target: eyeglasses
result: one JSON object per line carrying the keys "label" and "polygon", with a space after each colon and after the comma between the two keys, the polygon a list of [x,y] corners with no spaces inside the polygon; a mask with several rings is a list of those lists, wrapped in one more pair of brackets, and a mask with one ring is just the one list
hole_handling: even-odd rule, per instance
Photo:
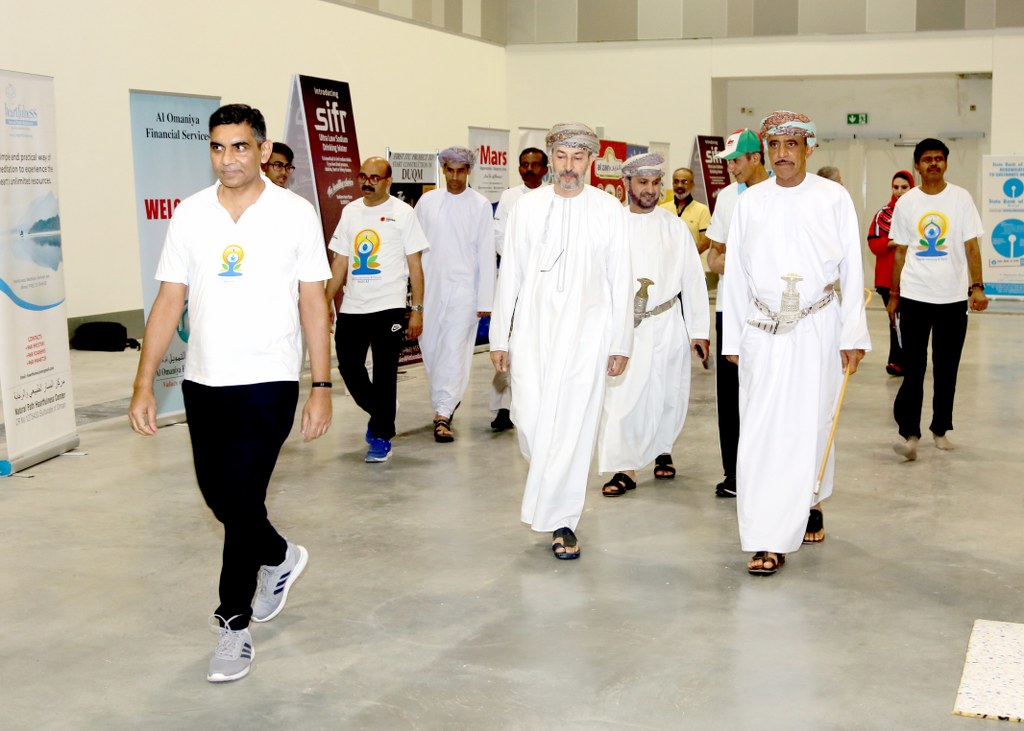
{"label": "eyeglasses", "polygon": [[268,163],[268,166],[274,168],[279,171],[285,170],[291,172],[295,170],[295,166],[284,162],[276,161]]}
{"label": "eyeglasses", "polygon": [[360,172],[357,177],[360,182],[368,182],[372,185],[378,185],[381,181],[386,180],[388,176],[375,175],[371,175],[367,176],[365,173]]}

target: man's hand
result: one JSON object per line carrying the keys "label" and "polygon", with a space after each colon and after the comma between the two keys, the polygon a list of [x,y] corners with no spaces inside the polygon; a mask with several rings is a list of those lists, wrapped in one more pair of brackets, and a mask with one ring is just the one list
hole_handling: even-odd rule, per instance
{"label": "man's hand", "polygon": [[973,311],[980,312],[987,309],[989,301],[983,289],[984,288],[973,288],[969,302],[969,309]]}
{"label": "man's hand", "polygon": [[724,356],[726,360],[734,365],[738,366],[739,362],[739,356],[735,355],[727,355]]}
{"label": "man's hand", "polygon": [[708,368],[708,362],[710,346],[710,341],[706,339],[693,339],[691,342],[691,350],[701,362],[701,363],[704,368]]}
{"label": "man's hand", "polygon": [[896,328],[896,315],[899,310],[899,294],[890,293],[888,303],[886,308],[890,323],[891,328]]}
{"label": "man's hand", "polygon": [[313,388],[303,410],[301,425],[301,431],[305,442],[309,442],[322,436],[326,433],[332,422],[332,414],[333,408],[331,398],[331,388]]}
{"label": "man's hand", "polygon": [[411,340],[416,339],[422,334],[423,326],[423,316],[421,312],[413,311],[410,314],[407,332],[407,338]]}
{"label": "man's hand", "polygon": [[607,372],[608,376],[615,377],[621,375],[625,370],[628,360],[628,356],[616,355],[611,355],[608,360],[608,367]]}
{"label": "man's hand", "polygon": [[157,430],[156,425],[156,405],[152,387],[135,386],[128,413],[132,429],[139,434],[149,436],[155,435]]}
{"label": "man's hand", "polygon": [[851,350],[841,350],[841,359],[844,372],[848,367],[850,374],[856,373],[859,363],[865,354],[865,350],[861,349],[853,349]]}
{"label": "man's hand", "polygon": [[507,351],[490,351],[490,358],[497,372],[508,372],[510,360],[509,359],[509,355]]}
{"label": "man's hand", "polygon": [[477,311],[476,315],[478,319],[479,318],[485,317],[490,315],[492,313],[489,311]]}

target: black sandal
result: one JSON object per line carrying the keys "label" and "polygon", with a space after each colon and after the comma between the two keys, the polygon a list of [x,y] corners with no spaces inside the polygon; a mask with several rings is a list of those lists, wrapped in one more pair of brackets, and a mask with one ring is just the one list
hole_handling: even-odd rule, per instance
{"label": "black sandal", "polygon": [[624,473],[618,472],[602,487],[602,494],[607,497],[615,497],[623,495],[628,491],[636,488],[636,482]]}
{"label": "black sandal", "polygon": [[805,536],[802,542],[804,544],[816,544],[824,541],[824,534],[820,539],[814,540],[808,540],[806,534],[823,532],[824,528],[823,521],[823,513],[820,509],[812,508],[810,511],[807,526],[805,531]]}
{"label": "black sandal", "polygon": [[[553,532],[552,541],[552,550],[556,558],[562,560],[571,560],[579,558],[580,554],[580,549],[578,546],[578,541],[573,531],[567,527],[557,529]],[[568,548],[576,548],[575,552],[568,552]]]}
{"label": "black sandal", "polygon": [[[450,418],[434,418],[433,423],[434,427],[433,434],[435,441],[441,443],[449,443],[454,441],[454,436],[452,432]],[[442,429],[448,432],[443,434]]]}
{"label": "black sandal", "polygon": [[[766,551],[757,551],[748,564],[748,573],[752,575],[767,576],[775,574],[785,563],[785,554]],[[756,568],[752,567],[752,563],[757,560],[761,560],[761,568]],[[771,563],[770,568],[765,564]]]}
{"label": "black sandal", "polygon": [[676,475],[676,470],[673,464],[671,454],[661,454],[655,460],[654,475],[655,479],[674,479]]}

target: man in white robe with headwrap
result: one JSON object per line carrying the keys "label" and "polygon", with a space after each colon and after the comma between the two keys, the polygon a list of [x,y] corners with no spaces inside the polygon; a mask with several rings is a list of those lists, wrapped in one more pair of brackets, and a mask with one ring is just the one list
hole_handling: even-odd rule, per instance
{"label": "man in white robe with headwrap", "polygon": [[[782,111],[768,116],[761,125],[775,177],[747,190],[738,200],[728,236],[726,267],[730,279],[723,311],[723,354],[739,366],[740,434],[737,461],[737,513],[742,550],[756,552],[747,565],[751,575],[771,575],[784,564],[786,554],[825,538],[820,502],[832,495],[835,450],[830,453],[819,494],[815,494],[816,479],[825,451],[845,369],[853,373],[870,344],[865,315],[859,226],[850,196],[841,185],[806,172],[806,166],[815,144],[815,126],[805,115]],[[832,287],[838,279],[844,297],[840,303]]]}
{"label": "man in white robe with headwrap", "polygon": [[683,427],[687,412],[690,389],[691,350],[704,365],[709,353],[710,311],[706,279],[693,237],[684,221],[659,206],[665,158],[656,153],[642,153],[626,160],[622,168],[629,202],[628,225],[634,286],[639,285],[634,303],[634,341],[630,361],[622,375],[608,379],[598,445],[598,466],[601,473],[615,473],[601,492],[608,497],[619,496],[636,487],[636,471],[655,459],[654,478],[673,479],[676,472],[670,452]]}
{"label": "man in white robe with headwrap", "polygon": [[619,376],[626,366],[633,339],[632,299],[633,294],[626,214],[616,198],[585,184],[586,172],[598,151],[597,135],[586,124],[570,123],[555,125],[547,136],[555,184],[525,194],[510,213],[490,330],[491,357],[498,371],[511,370],[512,414],[523,455],[530,462],[520,518],[538,532],[552,532],[552,551],[558,559],[576,559],[581,554],[575,531],[583,509],[587,480],[600,419],[606,375]]}
{"label": "man in white robe with headwrap", "polygon": [[452,417],[464,394],[468,384],[479,318],[490,313],[494,291],[495,259],[492,208],[486,197],[468,187],[468,179],[474,160],[472,151],[464,147],[449,147],[438,154],[447,186],[424,193],[415,208],[417,218],[431,246],[422,259],[425,283],[423,331],[419,342],[428,379],[433,410],[434,437],[437,442],[451,442],[454,438],[451,426]]}

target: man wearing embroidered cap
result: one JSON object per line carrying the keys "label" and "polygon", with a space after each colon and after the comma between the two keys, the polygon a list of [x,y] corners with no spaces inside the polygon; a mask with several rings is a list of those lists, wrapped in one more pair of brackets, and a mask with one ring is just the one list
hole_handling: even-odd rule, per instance
{"label": "man wearing embroidered cap", "polygon": [[601,491],[608,497],[619,496],[636,487],[636,470],[655,460],[654,478],[671,480],[676,474],[670,451],[682,428],[686,417],[690,387],[691,351],[706,365],[709,347],[710,312],[705,277],[690,232],[681,220],[659,206],[665,159],[656,153],[643,153],[626,159],[622,169],[629,201],[629,240],[634,281],[640,283],[634,304],[635,329],[632,355],[624,374],[608,379],[598,445],[598,463],[601,473],[615,473]]}
{"label": "man wearing embroidered cap", "polygon": [[715,496],[729,498],[736,496],[736,453],[739,436],[738,373],[737,366],[722,356],[722,311],[725,289],[725,255],[729,229],[739,195],[749,187],[769,179],[765,166],[763,144],[759,134],[749,129],[739,129],[727,138],[723,152],[718,156],[725,160],[734,182],[719,192],[714,213],[707,234],[710,244],[708,258],[709,270],[719,275],[716,299],[716,398],[720,447],[724,478],[716,487]]}
{"label": "man wearing embroidered cap", "polygon": [[581,553],[575,533],[583,508],[588,474],[600,418],[606,375],[617,376],[624,371],[633,341],[633,292],[626,213],[615,198],[585,184],[585,174],[598,150],[597,136],[587,125],[570,123],[555,125],[546,137],[553,167],[553,184],[525,194],[510,212],[490,331],[491,357],[497,370],[510,372],[513,393],[512,414],[523,455],[530,462],[520,518],[539,532],[552,532],[552,550],[558,559],[577,559]]}
{"label": "man wearing embroidered cap", "polygon": [[494,289],[495,257],[491,203],[484,196],[468,187],[468,176],[474,163],[473,151],[456,145],[438,153],[447,187],[426,192],[415,207],[417,218],[431,245],[422,257],[425,283],[423,332],[419,341],[428,378],[433,409],[434,437],[437,442],[451,442],[455,438],[450,424],[455,410],[463,398],[468,383],[479,318],[490,313]]}
{"label": "man wearing embroidered cap", "polygon": [[[750,574],[770,575],[783,565],[786,554],[825,538],[820,501],[832,495],[834,451],[830,454],[818,496],[815,487],[845,369],[852,373],[870,345],[863,300],[863,280],[858,223],[851,198],[844,188],[807,172],[806,166],[816,144],[814,123],[804,115],[780,110],[765,118],[761,128],[775,176],[747,191],[738,201],[728,235],[727,268],[730,274],[723,310],[723,354],[739,365],[740,432],[737,461],[737,512],[742,549],[756,552],[748,564]],[[840,303],[831,286],[837,279],[845,296]]]}

